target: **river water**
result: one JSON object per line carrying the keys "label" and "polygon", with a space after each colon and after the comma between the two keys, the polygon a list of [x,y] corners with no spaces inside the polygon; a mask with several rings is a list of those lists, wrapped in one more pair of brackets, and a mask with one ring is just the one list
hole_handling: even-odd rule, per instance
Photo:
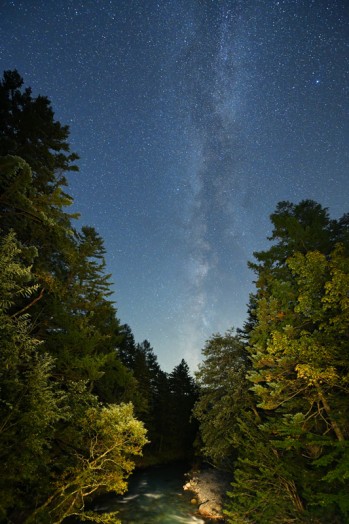
{"label": "river water", "polygon": [[150,468],[143,471],[138,471],[130,478],[128,492],[124,496],[106,495],[99,499],[94,509],[98,511],[118,511],[118,517],[123,524],[204,524],[212,521],[203,519],[195,515],[197,507],[189,502],[195,494],[183,491],[183,486],[186,481],[184,475],[187,468],[177,465],[166,466]]}

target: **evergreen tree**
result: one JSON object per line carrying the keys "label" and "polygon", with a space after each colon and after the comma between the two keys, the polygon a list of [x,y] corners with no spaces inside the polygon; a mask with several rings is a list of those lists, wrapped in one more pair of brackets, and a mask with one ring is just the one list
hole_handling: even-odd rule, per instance
{"label": "evergreen tree", "polygon": [[192,418],[192,412],[197,396],[197,390],[194,379],[190,374],[188,365],[183,358],[180,363],[175,367],[168,377],[170,393],[170,413],[169,430],[170,446],[173,452],[178,454],[178,458],[190,457],[193,452],[193,444],[197,431],[197,426],[195,422]]}
{"label": "evergreen tree", "polygon": [[122,363],[129,369],[133,369],[136,351],[136,343],[130,326],[126,324],[120,326],[119,335],[120,333],[120,339],[117,345],[117,349],[119,357]]}
{"label": "evergreen tree", "polygon": [[[23,80],[16,70],[4,72],[3,79],[0,83],[0,156],[5,157],[10,155],[10,159],[2,160],[1,192],[0,207],[1,226],[5,233],[12,228],[23,245],[37,246],[39,255],[35,262],[34,270],[43,289],[50,290],[54,284],[59,268],[67,264],[67,255],[71,250],[71,219],[78,215],[66,213],[66,209],[72,204],[73,200],[64,190],[67,185],[66,173],[78,169],[74,163],[79,157],[70,151],[68,140],[69,134],[69,126],[63,126],[56,120],[49,100],[42,96],[33,97],[30,88],[23,89]],[[23,159],[30,167],[30,173],[23,165]],[[18,157],[22,159],[18,165]]]}
{"label": "evergreen tree", "polygon": [[[84,513],[84,499],[100,489],[124,491],[126,479],[134,464],[131,455],[139,454],[146,441],[143,425],[132,415],[132,405],[101,405],[100,401],[117,402],[131,399],[136,387],[134,379],[118,359],[117,350],[119,324],[114,306],[110,299],[110,276],[105,273],[104,247],[102,240],[93,228],[85,227],[78,231],[72,227],[72,217],[65,210],[73,201],[63,190],[67,183],[65,173],[77,168],[71,163],[78,157],[69,151],[68,128],[55,121],[50,102],[44,97],[33,98],[30,89],[22,90],[22,78],[15,72],[5,72],[0,88],[0,153],[7,156],[0,157],[0,216],[4,246],[0,277],[4,300],[0,321],[4,346],[0,371],[4,378],[3,394],[4,424],[0,439],[0,454],[5,464],[0,479],[0,483],[4,488],[2,505],[3,521],[44,523],[61,522],[67,515]],[[36,283],[32,288],[22,283],[29,274]],[[99,522],[111,521],[109,516],[89,516]],[[13,229],[19,241],[20,249],[14,247]],[[18,468],[25,463],[22,474]]]}
{"label": "evergreen tree", "polygon": [[62,125],[54,119],[54,113],[47,97],[39,95],[33,99],[31,87],[23,90],[23,80],[17,71],[4,71],[3,79],[0,85],[0,156],[12,155],[21,157],[29,164],[33,172],[36,190],[41,194],[54,194],[57,189],[68,184],[64,173],[78,170],[74,162],[79,158],[75,153],[71,153],[68,140],[69,136],[69,127]]}
{"label": "evergreen tree", "polygon": [[171,426],[171,413],[170,409],[171,403],[171,395],[168,374],[161,370],[159,370],[156,379],[153,398],[154,413],[154,417],[151,436],[151,446],[150,448],[159,459],[166,462],[170,458],[172,453],[171,446],[171,439],[172,435],[169,434]]}
{"label": "evergreen tree", "polygon": [[[119,324],[113,304],[110,300],[110,275],[105,274],[105,266],[103,241],[92,227],[83,227],[80,232],[73,229],[71,221],[74,215],[68,215],[64,209],[72,203],[72,198],[61,189],[68,184],[64,173],[77,169],[73,163],[78,156],[69,152],[69,128],[56,121],[48,98],[40,96],[34,98],[30,89],[22,90],[23,81],[16,71],[6,71],[0,86],[0,103],[2,119],[0,126],[0,151],[5,157],[0,158],[0,219],[4,232],[14,229],[21,243],[37,247],[39,257],[34,260],[33,271],[39,284],[38,295],[33,303],[31,312],[37,320],[35,326],[37,338],[44,340],[49,351],[56,359],[56,368],[61,377],[71,380],[86,380],[90,389],[105,395],[109,400],[130,399],[132,395],[127,393],[128,383],[133,390],[134,384],[126,369],[120,363],[115,350],[118,340]],[[107,387],[110,382],[110,373],[119,385]],[[9,156],[15,154],[23,157]],[[96,384],[102,380],[104,384]]]}
{"label": "evergreen tree", "polygon": [[203,442],[202,452],[206,458],[216,466],[225,469],[232,469],[235,453],[234,449],[237,445],[238,419],[247,408],[249,398],[246,374],[248,363],[246,350],[240,338],[231,330],[222,335],[216,333],[207,342],[202,352],[204,357],[203,363],[199,364],[199,370],[196,374],[196,378],[199,389],[199,397],[194,408],[194,416],[199,420],[200,435]]}

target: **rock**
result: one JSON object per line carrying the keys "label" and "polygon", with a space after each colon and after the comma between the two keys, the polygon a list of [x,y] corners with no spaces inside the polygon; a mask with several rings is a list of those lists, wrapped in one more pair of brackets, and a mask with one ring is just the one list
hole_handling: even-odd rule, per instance
{"label": "rock", "polygon": [[211,468],[205,470],[192,472],[189,476],[191,476],[190,480],[183,487],[183,489],[193,491],[196,495],[198,499],[191,499],[196,501],[199,505],[198,513],[202,516],[208,518],[220,520],[224,520],[223,513],[223,500],[227,491],[229,490],[231,478],[226,474],[215,469]]}

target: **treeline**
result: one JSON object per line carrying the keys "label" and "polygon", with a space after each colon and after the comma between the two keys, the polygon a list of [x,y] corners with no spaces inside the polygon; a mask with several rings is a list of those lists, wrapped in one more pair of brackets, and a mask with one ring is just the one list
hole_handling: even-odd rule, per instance
{"label": "treeline", "polygon": [[256,276],[256,291],[250,298],[248,319],[243,329],[215,335],[207,342],[197,377],[201,392],[193,412],[199,420],[203,454],[216,466],[231,472],[232,485],[226,505],[226,521],[232,524],[247,523],[270,524],[291,523],[344,524],[349,522],[349,263],[349,213],[338,220],[331,219],[325,209],[315,202],[307,200],[295,205],[288,202],[280,202],[271,217],[273,227],[271,248],[254,254],[256,261],[250,264]]}
{"label": "treeline", "polygon": [[70,151],[68,127],[55,120],[50,101],[44,96],[33,97],[30,87],[23,89],[23,81],[17,71],[6,71],[0,84],[0,460],[0,523],[59,523],[72,514],[94,522],[118,522],[112,514],[96,514],[85,510],[86,504],[101,491],[124,492],[126,481],[138,461],[144,464],[187,457],[196,430],[189,417],[196,397],[196,387],[184,359],[169,375],[163,372],[149,343],[136,344],[129,326],[120,325],[112,299],[110,275],[106,274],[103,240],[93,227],[79,227],[76,214],[68,212],[73,200],[67,191],[67,174],[77,170],[77,155]]}

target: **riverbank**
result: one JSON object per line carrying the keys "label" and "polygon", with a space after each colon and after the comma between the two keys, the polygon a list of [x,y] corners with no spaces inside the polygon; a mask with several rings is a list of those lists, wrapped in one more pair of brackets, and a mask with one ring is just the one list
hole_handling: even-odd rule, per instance
{"label": "riverbank", "polygon": [[146,469],[139,469],[133,473],[129,480],[127,492],[122,496],[111,493],[106,493],[98,497],[95,501],[93,509],[97,512],[117,512],[117,518],[124,524],[172,524],[178,522],[185,524],[210,524],[211,520],[197,514],[197,506],[190,503],[193,494],[183,492],[183,485],[185,478],[185,473],[188,469],[188,462],[168,465],[150,467]]}
{"label": "riverbank", "polygon": [[211,519],[220,522],[224,522],[223,509],[224,500],[227,492],[230,488],[231,476],[225,473],[212,468],[208,469],[196,470],[187,474],[189,480],[182,489],[192,491],[195,495],[195,501],[198,505],[198,512],[202,517]]}

